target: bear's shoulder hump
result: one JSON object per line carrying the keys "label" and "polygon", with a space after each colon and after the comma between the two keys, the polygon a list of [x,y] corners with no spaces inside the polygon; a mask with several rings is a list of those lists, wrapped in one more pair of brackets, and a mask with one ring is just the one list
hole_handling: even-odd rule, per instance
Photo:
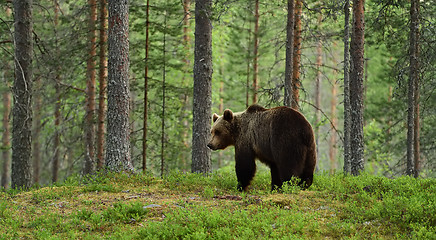
{"label": "bear's shoulder hump", "polygon": [[254,104],[250,106],[249,106],[246,111],[248,113],[253,113],[268,110],[263,107],[259,105],[255,104]]}

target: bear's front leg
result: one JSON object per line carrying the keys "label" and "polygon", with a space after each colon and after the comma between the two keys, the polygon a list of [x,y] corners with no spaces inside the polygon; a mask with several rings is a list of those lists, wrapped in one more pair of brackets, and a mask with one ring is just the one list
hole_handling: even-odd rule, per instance
{"label": "bear's front leg", "polygon": [[253,154],[248,151],[244,153],[243,152],[237,153],[235,153],[235,157],[236,163],[235,167],[238,183],[237,189],[240,191],[244,191],[250,183],[254,176],[256,171],[255,159],[254,154]]}

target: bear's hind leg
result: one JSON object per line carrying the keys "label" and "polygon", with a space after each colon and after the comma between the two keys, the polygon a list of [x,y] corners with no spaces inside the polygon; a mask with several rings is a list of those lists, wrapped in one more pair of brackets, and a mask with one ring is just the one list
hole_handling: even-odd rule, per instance
{"label": "bear's hind leg", "polygon": [[302,175],[298,184],[302,189],[306,189],[310,187],[312,185],[313,179],[313,172],[304,172]]}
{"label": "bear's hind leg", "polygon": [[270,166],[271,174],[271,191],[273,191],[281,188],[283,183],[280,178],[279,170],[278,169],[276,165],[275,164]]}

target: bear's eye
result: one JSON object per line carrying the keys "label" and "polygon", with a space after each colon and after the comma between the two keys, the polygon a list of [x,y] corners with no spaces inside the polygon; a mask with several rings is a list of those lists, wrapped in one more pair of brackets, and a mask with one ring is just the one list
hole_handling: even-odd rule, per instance
{"label": "bear's eye", "polygon": [[220,135],[221,132],[217,130],[215,131],[215,135]]}

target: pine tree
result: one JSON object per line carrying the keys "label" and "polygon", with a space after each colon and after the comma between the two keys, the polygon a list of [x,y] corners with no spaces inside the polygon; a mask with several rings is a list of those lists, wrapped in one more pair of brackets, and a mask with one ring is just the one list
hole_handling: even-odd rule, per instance
{"label": "pine tree", "polygon": [[109,171],[133,171],[133,167],[131,162],[130,141],[130,129],[129,125],[130,99],[129,72],[129,27],[128,23],[129,15],[129,8],[128,1],[124,0],[110,0],[108,3],[108,11],[109,15],[108,26],[108,99],[107,126],[107,137],[106,141],[107,145],[105,162],[106,166]]}
{"label": "pine tree", "polygon": [[107,84],[107,61],[106,57],[107,37],[107,0],[100,0],[100,15],[99,20],[100,24],[99,35],[99,104],[98,111],[97,132],[96,151],[97,169],[100,170],[104,165],[104,145],[105,123],[106,98]]}
{"label": "pine tree", "polygon": [[13,111],[12,146],[12,188],[29,188],[32,182],[31,159],[31,139],[32,117],[32,61],[33,57],[32,52],[33,48],[32,33],[33,24],[32,15],[32,0],[14,0],[14,6],[15,36],[15,77],[13,91],[14,102]]}
{"label": "pine tree", "polygon": [[419,173],[419,123],[419,0],[411,0],[410,15],[411,19],[410,23],[409,52],[410,63],[409,70],[408,99],[408,116],[407,120],[408,124],[407,141],[407,175],[418,177]]}
{"label": "pine tree", "polygon": [[213,68],[212,63],[212,26],[211,22],[212,0],[197,0],[195,4],[195,45],[194,68],[194,84],[193,107],[193,124],[192,147],[192,172],[209,173],[211,170],[210,149],[206,147],[210,134],[211,110],[211,85]]}
{"label": "pine tree", "polygon": [[364,0],[353,0],[353,20],[351,42],[351,63],[350,85],[349,84],[350,92],[351,120],[351,174],[355,175],[359,175],[364,168],[364,153],[363,130],[363,94],[364,52]]}
{"label": "pine tree", "polygon": [[285,69],[284,92],[284,105],[290,107],[291,107],[292,97],[292,88],[293,64],[292,59],[293,61],[294,31],[294,20],[295,16],[294,9],[294,0],[287,0],[287,22],[286,33],[287,31],[286,40],[286,56]]}

